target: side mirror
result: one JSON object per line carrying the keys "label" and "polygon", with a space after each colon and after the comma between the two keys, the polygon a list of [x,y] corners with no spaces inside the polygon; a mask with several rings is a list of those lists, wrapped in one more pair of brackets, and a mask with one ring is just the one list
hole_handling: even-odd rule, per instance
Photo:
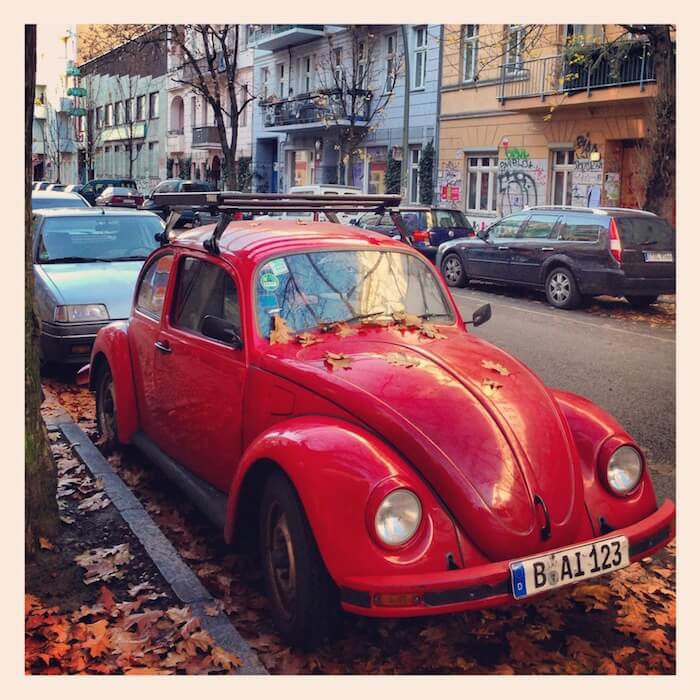
{"label": "side mirror", "polygon": [[489,230],[488,228],[486,229],[477,231],[476,234],[479,239],[486,241],[489,237]]}
{"label": "side mirror", "polygon": [[491,317],[492,313],[490,304],[488,303],[478,308],[473,314],[471,321],[467,321],[465,325],[471,324],[475,327],[482,325],[488,321]]}
{"label": "side mirror", "polygon": [[201,333],[205,336],[231,345],[236,349],[242,348],[243,344],[239,334],[233,323],[224,319],[211,315],[206,315],[203,320],[201,327]]}

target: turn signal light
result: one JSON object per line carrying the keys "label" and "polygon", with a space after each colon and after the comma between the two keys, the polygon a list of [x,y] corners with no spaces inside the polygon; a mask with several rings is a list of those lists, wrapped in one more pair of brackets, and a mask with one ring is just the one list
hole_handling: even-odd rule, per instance
{"label": "turn signal light", "polygon": [[414,242],[429,242],[429,233],[426,231],[416,231],[412,234]]}
{"label": "turn signal light", "polygon": [[610,251],[612,256],[619,265],[622,261],[622,251],[621,242],[615,219],[611,217],[610,222],[609,229]]}
{"label": "turn signal light", "polygon": [[420,602],[420,596],[414,593],[386,593],[374,595],[374,605],[386,607],[404,607],[416,605]]}

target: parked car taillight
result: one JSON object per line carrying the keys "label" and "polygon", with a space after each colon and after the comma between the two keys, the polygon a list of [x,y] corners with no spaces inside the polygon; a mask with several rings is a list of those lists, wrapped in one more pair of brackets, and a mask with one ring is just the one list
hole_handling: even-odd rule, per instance
{"label": "parked car taillight", "polygon": [[622,249],[621,242],[615,219],[611,217],[610,222],[609,229],[610,251],[612,256],[618,264],[622,264]]}
{"label": "parked car taillight", "polygon": [[428,231],[422,231],[418,230],[412,233],[413,241],[416,243],[422,242],[425,243],[429,242],[430,238]]}

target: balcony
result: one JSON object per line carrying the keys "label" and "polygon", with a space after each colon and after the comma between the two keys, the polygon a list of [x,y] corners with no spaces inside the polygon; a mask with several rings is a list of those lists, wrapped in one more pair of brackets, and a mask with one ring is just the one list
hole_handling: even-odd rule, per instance
{"label": "balcony", "polygon": [[[344,94],[337,90],[300,96],[280,101],[261,102],[260,106],[263,110],[263,125],[269,131],[279,131],[286,132],[295,130],[324,128],[334,126],[350,126],[350,120],[346,117],[351,114],[350,95],[348,91]],[[356,96],[357,104],[355,108],[355,124],[361,126],[367,124],[372,95],[370,91],[362,90]],[[347,101],[344,108],[343,100]]]}
{"label": "balcony", "polygon": [[324,25],[260,25],[252,34],[249,45],[258,49],[274,51],[290,47],[324,37]]}
{"label": "balcony", "polygon": [[570,98],[579,97],[578,102],[595,96],[594,92],[602,89],[635,86],[643,93],[648,84],[655,82],[655,71],[653,58],[646,43],[636,43],[625,48],[625,54],[616,60],[614,56],[598,58],[594,51],[585,63],[578,62],[566,53],[502,66],[500,83],[498,87],[498,98],[502,104],[509,100],[531,98],[538,98],[541,105],[549,96],[564,95]]}
{"label": "balcony", "polygon": [[192,148],[220,148],[221,146],[218,130],[216,126],[201,126],[192,128]]}

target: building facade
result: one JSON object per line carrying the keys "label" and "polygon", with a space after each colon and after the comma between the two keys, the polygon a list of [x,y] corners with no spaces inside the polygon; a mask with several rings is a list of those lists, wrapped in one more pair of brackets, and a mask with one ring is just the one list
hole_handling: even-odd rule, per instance
{"label": "building facade", "polygon": [[621,38],[618,59],[612,54],[599,60],[600,41],[617,37],[622,30],[614,25],[545,25],[535,40],[524,25],[446,25],[442,67],[438,193],[440,201],[451,201],[460,206],[480,229],[497,218],[527,206],[547,204],[641,207],[644,199],[645,140],[649,102],[656,93],[654,65],[647,43]]}
{"label": "building facade", "polygon": [[[401,158],[404,107],[405,71],[404,50],[401,25],[378,25],[350,30],[347,26],[324,25],[249,25],[248,46],[254,48],[254,87],[258,98],[253,113],[253,186],[257,191],[284,192],[293,186],[340,183],[359,187],[364,193],[379,194],[386,192],[388,157]],[[436,138],[438,109],[441,27],[437,25],[409,25],[407,30],[410,65],[409,156],[408,201],[419,201],[418,167],[424,147]],[[343,155],[342,134],[352,119],[363,137]],[[357,103],[349,105],[354,95]]]}
{"label": "building facade", "polygon": [[138,43],[119,46],[79,66],[82,103],[87,114],[80,120],[79,139],[80,148],[79,161],[82,179],[126,177],[136,180],[139,191],[149,193],[166,176],[166,150],[168,123],[167,104],[167,61],[165,44],[154,35],[144,37]]}

